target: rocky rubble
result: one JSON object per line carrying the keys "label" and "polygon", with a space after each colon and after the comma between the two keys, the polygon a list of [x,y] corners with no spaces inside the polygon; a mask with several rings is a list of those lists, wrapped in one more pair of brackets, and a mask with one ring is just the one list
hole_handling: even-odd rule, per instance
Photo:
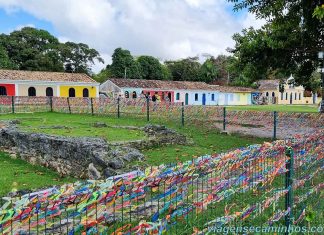
{"label": "rocky rubble", "polygon": [[[20,123],[15,120],[0,124],[0,148],[8,152],[12,156],[18,157],[33,164],[41,165],[54,170],[63,176],[72,176],[77,178],[90,179],[100,179],[145,167],[143,154],[137,149],[145,149],[156,145],[177,143],[178,144],[186,144],[186,137],[175,132],[163,126],[148,125],[142,129],[148,135],[148,139],[138,141],[134,141],[111,144],[101,138],[79,137],[69,137],[27,132],[19,129],[16,125]],[[103,127],[104,125],[97,125]]]}

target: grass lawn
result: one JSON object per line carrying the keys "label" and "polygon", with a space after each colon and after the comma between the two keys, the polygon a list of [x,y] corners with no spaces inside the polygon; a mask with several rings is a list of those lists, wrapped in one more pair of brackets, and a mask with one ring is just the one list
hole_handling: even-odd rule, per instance
{"label": "grass lawn", "polygon": [[249,106],[228,106],[228,110],[244,110],[263,111],[269,111],[288,112],[304,112],[317,113],[318,111],[318,106],[316,105],[253,105]]}
{"label": "grass lawn", "polygon": [[[131,140],[145,138],[144,133],[136,130],[134,131],[118,128],[96,128],[91,125],[96,122],[101,122],[111,126],[143,126],[147,124],[145,117],[139,118],[122,117],[118,120],[116,117],[98,116],[71,114],[51,113],[30,113],[28,114],[16,114],[0,115],[0,120],[17,119],[21,121],[20,127],[24,129],[33,132],[38,132],[68,136],[89,136],[102,137],[110,141]],[[170,122],[165,124],[169,127],[177,130],[193,140],[193,144],[189,146],[176,145],[168,146],[157,146],[156,148],[147,150],[143,152],[146,157],[147,164],[152,165],[158,165],[164,163],[169,163],[188,160],[196,156],[217,153],[257,143],[262,143],[266,139],[247,137],[242,137],[235,135],[230,136],[221,134],[216,131],[206,130],[192,126],[179,127],[179,123]],[[45,182],[49,185],[57,183],[54,179],[59,178],[50,171],[45,171],[43,176],[48,178],[42,178],[36,173],[29,173],[25,175],[21,173],[15,176],[16,169],[10,165],[0,164],[0,172],[4,167],[6,172],[6,177],[1,175],[1,179],[6,178],[1,184],[6,184],[0,191],[0,195],[11,190],[13,181],[18,181],[18,187],[24,188],[43,187]],[[21,172],[38,172],[38,170],[31,170],[35,168],[20,160],[14,160],[11,162],[9,158],[2,154],[1,157],[11,164],[15,164],[21,167]],[[62,125],[68,127],[68,129],[56,129],[46,128],[55,125]],[[7,180],[11,178],[14,180]],[[26,169],[22,169],[26,166]]]}
{"label": "grass lawn", "polygon": [[69,177],[65,178],[61,178],[58,174],[44,167],[38,166],[34,166],[22,160],[18,159],[14,159],[10,158],[8,154],[2,153],[0,151],[0,195],[4,195],[11,191],[15,189],[19,190],[24,189],[35,189],[49,186],[62,184],[68,182],[72,182],[76,180]]}
{"label": "grass lawn", "polygon": [[263,143],[266,139],[259,138],[247,137],[243,137],[235,135],[227,135],[221,134],[215,131],[201,130],[197,128],[193,127],[187,127],[189,128],[178,129],[179,132],[184,134],[189,137],[193,140],[194,144],[190,146],[178,145],[167,146],[157,147],[157,148],[144,151],[147,161],[151,165],[158,165],[162,163],[171,163],[179,161],[183,161],[192,159],[194,157],[205,155],[209,155],[214,153],[218,153],[245,146],[258,143]]}
{"label": "grass lawn", "polygon": [[[109,141],[125,141],[142,139],[146,138],[144,132],[137,130],[130,130],[118,128],[109,127],[101,128],[94,127],[93,124],[97,122],[104,123],[108,125],[118,125],[114,121],[103,117],[95,117],[88,115],[71,115],[55,113],[35,113],[33,114],[13,114],[0,116],[0,120],[3,119],[17,119],[21,121],[21,128],[27,131],[38,133],[43,133],[56,135],[71,136],[82,136],[101,137]],[[61,126],[65,128],[60,129],[52,128],[55,126]]]}

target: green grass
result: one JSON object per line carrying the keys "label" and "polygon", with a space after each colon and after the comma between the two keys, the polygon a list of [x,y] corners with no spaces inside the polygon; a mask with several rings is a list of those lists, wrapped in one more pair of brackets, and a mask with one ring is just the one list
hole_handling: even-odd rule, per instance
{"label": "green grass", "polygon": [[[30,132],[39,133],[43,133],[55,135],[70,136],[78,137],[83,136],[96,137],[100,137],[105,139],[108,141],[126,141],[144,139],[145,137],[145,132],[138,130],[131,130],[119,128],[110,127],[100,128],[94,127],[93,124],[97,122],[104,123],[110,126],[118,125],[112,118],[108,119],[104,117],[96,117],[88,115],[73,115],[54,113],[35,113],[31,114],[12,114],[0,116],[0,120],[3,119],[17,119],[21,121],[20,125],[22,129]],[[52,127],[57,125],[67,127],[62,129],[53,129]]]}
{"label": "green grass", "polygon": [[235,135],[227,135],[221,134],[215,131],[200,130],[200,129],[193,127],[188,127],[190,128],[178,129],[179,132],[184,134],[193,140],[193,145],[188,146],[182,145],[164,146],[144,151],[147,161],[151,165],[157,165],[162,163],[172,163],[180,161],[184,161],[192,159],[194,157],[205,155],[209,155],[226,151],[253,144],[259,143],[263,143],[266,139],[259,138],[247,137],[243,137]]}
{"label": "green grass", "polygon": [[0,152],[0,195],[4,195],[11,191],[15,189],[19,190],[24,189],[34,189],[51,186],[52,185],[57,185],[69,182],[75,181],[76,180],[70,177],[62,178],[55,172],[46,168],[39,166],[35,166],[28,163],[22,160],[18,159],[13,159],[7,154]]}
{"label": "green grass", "polygon": [[228,106],[228,110],[244,110],[263,111],[269,111],[288,112],[306,112],[317,113],[318,111],[318,106],[314,105],[253,105],[249,106]]}
{"label": "green grass", "polygon": [[[145,138],[144,133],[136,130],[135,131],[119,128],[95,128],[91,125],[96,122],[103,122],[110,126],[143,126],[147,124],[145,117],[129,117],[123,116],[119,119],[114,117],[71,114],[51,113],[29,113],[27,114],[16,114],[0,115],[0,120],[5,120],[16,119],[21,121],[20,127],[31,132],[40,132],[44,133],[68,136],[85,136],[102,137],[110,141],[131,140]],[[169,122],[164,123],[168,127],[174,129],[183,134],[193,141],[192,145],[155,146],[156,148],[143,151],[146,158],[146,163],[150,165],[159,165],[163,163],[169,163],[189,160],[196,156],[222,152],[252,144],[264,142],[265,139],[260,138],[244,137],[233,135],[224,135],[219,133],[215,130],[207,130],[202,127],[198,128],[194,126],[189,126],[182,128],[178,122]],[[19,187],[24,188],[32,188],[36,186],[42,187],[48,179],[48,185],[55,183],[52,179],[57,177],[52,176],[53,172],[49,171],[44,173],[48,178],[43,180],[36,174],[32,175],[28,174],[31,177],[24,179],[25,176],[22,177],[23,183],[19,183]],[[5,193],[11,191],[13,180],[9,181],[2,181],[5,186],[0,193]],[[13,179],[16,171],[11,167],[0,164],[0,172],[4,167],[7,172]],[[70,128],[68,129],[43,129],[42,127],[55,125],[62,125]],[[25,163],[28,173],[32,168],[27,163],[19,160],[20,166],[23,169]],[[152,117],[151,123],[160,123]],[[28,182],[34,182],[30,186]],[[7,156],[6,161],[9,161]]]}

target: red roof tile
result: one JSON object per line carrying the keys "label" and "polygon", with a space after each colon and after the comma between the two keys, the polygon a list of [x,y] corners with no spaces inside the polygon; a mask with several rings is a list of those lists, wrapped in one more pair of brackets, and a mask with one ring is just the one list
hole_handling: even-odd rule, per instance
{"label": "red roof tile", "polygon": [[43,81],[64,82],[77,82],[92,83],[96,83],[96,81],[92,79],[92,78],[85,74],[78,73],[74,73],[52,72],[31,71],[13,70],[1,70],[0,68],[0,79],[11,80],[18,81],[16,80],[33,81]]}

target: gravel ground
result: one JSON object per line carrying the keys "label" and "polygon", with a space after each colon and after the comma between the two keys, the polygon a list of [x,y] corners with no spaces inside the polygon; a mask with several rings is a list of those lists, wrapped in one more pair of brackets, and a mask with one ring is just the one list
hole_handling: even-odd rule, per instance
{"label": "gravel ground", "polygon": [[[234,125],[228,124],[226,127],[226,131],[229,133],[236,133],[244,135],[261,137],[264,138],[272,138],[273,136],[273,127],[265,127],[267,126],[259,127],[261,126],[255,127],[249,127],[238,125]],[[277,139],[283,139],[291,137],[295,135],[299,135],[300,134],[302,135],[316,131],[318,128],[309,127],[297,126],[297,125],[293,127],[289,125],[289,128],[279,125],[277,128]],[[213,126],[219,130],[223,130],[223,125],[221,124],[217,123]]]}

